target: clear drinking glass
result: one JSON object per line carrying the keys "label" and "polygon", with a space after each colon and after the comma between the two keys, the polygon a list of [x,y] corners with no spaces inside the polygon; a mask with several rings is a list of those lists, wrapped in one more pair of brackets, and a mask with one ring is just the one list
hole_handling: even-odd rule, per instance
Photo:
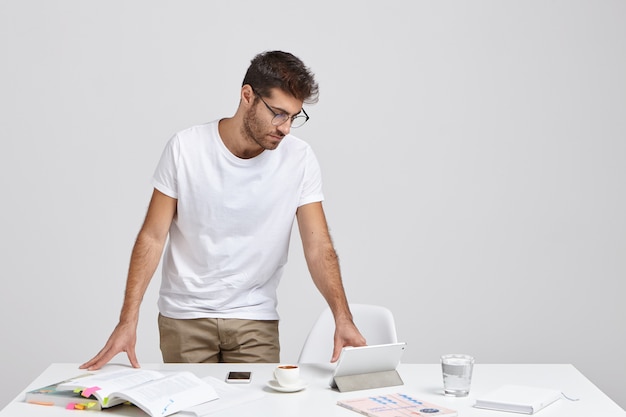
{"label": "clear drinking glass", "polygon": [[472,356],[464,354],[448,354],[442,356],[441,359],[444,388],[444,394],[448,396],[463,397],[468,395],[470,389],[474,360]]}

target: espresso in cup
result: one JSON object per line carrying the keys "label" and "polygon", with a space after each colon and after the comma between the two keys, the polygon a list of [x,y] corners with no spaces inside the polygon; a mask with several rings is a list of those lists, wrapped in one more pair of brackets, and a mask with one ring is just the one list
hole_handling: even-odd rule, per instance
{"label": "espresso in cup", "polygon": [[281,365],[276,368],[274,372],[274,376],[276,380],[280,385],[285,387],[297,385],[300,381],[300,368],[296,365]]}

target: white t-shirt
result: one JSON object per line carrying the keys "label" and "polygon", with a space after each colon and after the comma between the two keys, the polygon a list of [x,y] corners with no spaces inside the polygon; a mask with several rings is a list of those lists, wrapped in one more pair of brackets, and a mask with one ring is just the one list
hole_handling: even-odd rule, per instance
{"label": "white t-shirt", "polygon": [[310,146],[294,136],[287,135],[275,150],[265,151],[252,159],[242,159],[235,156],[226,148],[218,132],[218,120],[210,123],[189,128],[176,134],[167,144],[153,178],[154,188],[177,200],[177,211],[169,232],[169,241],[163,256],[162,279],[158,304],[161,315],[174,318],[199,318],[203,317],[272,320],[278,319],[276,308],[276,290],[288,257],[289,242],[296,211],[299,206],[323,200],[319,165]]}

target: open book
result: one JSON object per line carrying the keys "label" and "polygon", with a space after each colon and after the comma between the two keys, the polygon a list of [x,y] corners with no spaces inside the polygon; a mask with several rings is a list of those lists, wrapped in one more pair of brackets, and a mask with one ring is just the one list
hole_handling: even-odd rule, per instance
{"label": "open book", "polygon": [[189,372],[161,373],[156,371],[139,369],[124,369],[115,371],[97,373],[92,376],[82,377],[65,381],[56,387],[57,391],[69,391],[80,392],[83,397],[95,397],[103,409],[127,402],[134,404],[151,416],[166,416],[202,403],[214,400],[219,398],[214,388],[208,383]]}

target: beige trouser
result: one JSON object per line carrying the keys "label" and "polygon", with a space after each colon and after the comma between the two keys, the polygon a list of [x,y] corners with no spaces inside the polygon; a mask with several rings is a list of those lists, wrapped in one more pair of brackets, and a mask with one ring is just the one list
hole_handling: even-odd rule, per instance
{"label": "beige trouser", "polygon": [[280,363],[280,351],[278,327],[278,320],[215,319],[211,318],[189,319],[172,319],[159,314],[158,321],[160,336],[160,346],[164,363],[196,363],[239,362],[244,363],[261,362]]}

